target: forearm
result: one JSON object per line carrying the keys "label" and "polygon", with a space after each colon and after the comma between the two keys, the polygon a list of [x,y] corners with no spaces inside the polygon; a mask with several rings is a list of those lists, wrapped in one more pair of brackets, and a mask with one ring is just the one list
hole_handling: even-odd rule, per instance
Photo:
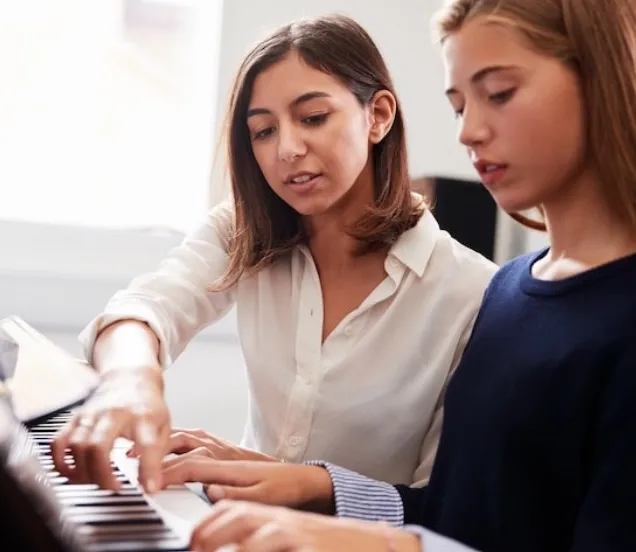
{"label": "forearm", "polygon": [[156,375],[157,382],[163,382],[163,377],[158,359],[159,351],[159,339],[147,324],[136,320],[121,320],[110,325],[100,332],[95,342],[91,362],[94,367],[100,374],[105,375],[115,371],[132,370],[142,370],[151,377]]}

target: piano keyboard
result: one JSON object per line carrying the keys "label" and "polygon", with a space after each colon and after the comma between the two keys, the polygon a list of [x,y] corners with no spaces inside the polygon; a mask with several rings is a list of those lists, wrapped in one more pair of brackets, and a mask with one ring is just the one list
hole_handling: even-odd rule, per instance
{"label": "piano keyboard", "polygon": [[122,485],[120,492],[105,490],[91,484],[72,484],[55,470],[50,452],[50,444],[57,432],[71,416],[71,412],[64,412],[28,428],[34,443],[34,452],[45,475],[47,484],[53,491],[65,519],[73,525],[87,552],[180,551],[187,550],[192,526],[209,512],[209,505],[185,486],[175,486],[151,496],[145,494],[138,485],[137,479],[136,460],[126,457],[127,444],[119,442],[111,455],[113,472]]}

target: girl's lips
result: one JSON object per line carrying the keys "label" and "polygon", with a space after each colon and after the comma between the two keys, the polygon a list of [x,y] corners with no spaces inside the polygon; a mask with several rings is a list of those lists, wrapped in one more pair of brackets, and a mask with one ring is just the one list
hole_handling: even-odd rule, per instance
{"label": "girl's lips", "polygon": [[484,185],[489,186],[495,185],[502,180],[505,175],[507,170],[507,166],[503,165],[499,165],[484,171],[480,171],[480,176],[482,181]]}
{"label": "girl's lips", "polygon": [[475,169],[477,170],[484,185],[494,185],[500,181],[505,174],[508,167],[507,165],[501,163],[497,163],[485,160],[478,160],[474,162]]}

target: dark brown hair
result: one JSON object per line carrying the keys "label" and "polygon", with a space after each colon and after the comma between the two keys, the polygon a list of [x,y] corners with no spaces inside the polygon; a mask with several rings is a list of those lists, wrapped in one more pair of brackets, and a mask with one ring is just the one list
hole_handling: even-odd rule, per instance
{"label": "dark brown hair", "polygon": [[[629,0],[450,0],[436,16],[435,27],[440,41],[460,29],[463,24],[477,16],[518,29],[537,51],[556,57],[578,72],[586,105],[587,153],[604,186],[604,191],[615,213],[625,221],[636,231],[636,3]],[[516,220],[535,229],[545,229],[545,225],[518,214],[511,214]]]}
{"label": "dark brown hair", "polygon": [[[211,289],[225,288],[236,282],[246,270],[256,271],[270,264],[306,239],[300,215],[274,193],[266,181],[253,155],[246,117],[255,79],[263,71],[280,61],[293,50],[310,66],[335,77],[344,83],[362,105],[367,105],[378,91],[389,90],[397,98],[388,69],[376,45],[366,31],[352,19],[338,14],[293,22],[278,29],[255,46],[243,60],[234,82],[224,130],[227,147],[227,163],[234,205],[234,230],[230,238],[228,267],[221,279],[211,285]],[[398,102],[394,121],[389,131],[380,143],[374,145],[372,153],[374,173],[375,201],[347,231],[359,241],[358,253],[363,254],[394,243],[403,232],[415,226],[425,209],[425,204],[414,201],[410,188],[404,123],[400,106]]]}

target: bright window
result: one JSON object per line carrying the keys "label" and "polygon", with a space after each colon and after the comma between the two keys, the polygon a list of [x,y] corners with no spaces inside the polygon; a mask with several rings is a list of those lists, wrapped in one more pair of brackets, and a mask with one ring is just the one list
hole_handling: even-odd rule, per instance
{"label": "bright window", "polygon": [[0,258],[0,316],[19,315],[37,328],[78,332],[103,306],[109,297],[138,274],[155,269],[171,247],[175,247],[209,207],[209,185],[215,138],[215,118],[222,19],[222,0],[23,0],[0,3]]}
{"label": "bright window", "polygon": [[221,26],[221,0],[21,0],[0,5],[0,153],[0,190],[0,219],[54,224],[109,227],[166,227],[186,231],[208,206],[209,179],[215,139],[216,84]]}

